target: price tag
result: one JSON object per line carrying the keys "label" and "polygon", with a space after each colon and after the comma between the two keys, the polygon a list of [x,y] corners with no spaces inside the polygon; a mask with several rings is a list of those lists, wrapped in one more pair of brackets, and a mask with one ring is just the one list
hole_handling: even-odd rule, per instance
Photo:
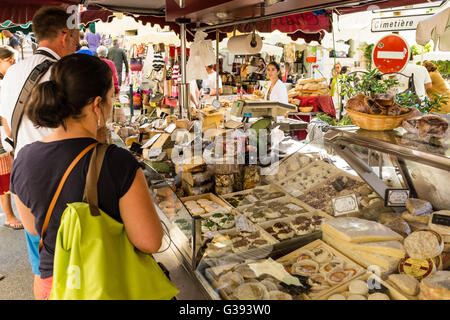
{"label": "price tag", "polygon": [[218,231],[209,231],[203,234],[203,235],[205,238],[212,239],[216,237],[219,233]]}
{"label": "price tag", "polygon": [[386,189],[385,198],[385,206],[388,207],[405,207],[410,194],[410,190],[408,189]]}
{"label": "price tag", "polygon": [[251,202],[252,203],[257,202],[258,200],[255,196],[251,195],[248,195],[244,198],[247,200]]}
{"label": "price tag", "polygon": [[158,148],[154,149],[149,149],[148,152],[148,158],[152,158],[157,157],[162,153],[162,148]]}
{"label": "price tag", "polygon": [[291,210],[296,211],[302,210],[303,208],[299,206],[292,203],[290,203],[287,205],[285,206]]}
{"label": "price tag", "polygon": [[332,203],[334,211],[334,216],[339,216],[357,212],[359,211],[359,207],[357,198],[355,194],[350,194],[352,195],[348,195],[340,197],[334,198],[332,199]]}
{"label": "price tag", "polygon": [[439,214],[435,214],[437,213],[433,214],[432,221],[430,221],[434,224],[436,224],[450,227],[450,216]]}
{"label": "price tag", "polygon": [[254,231],[253,227],[250,226],[247,219],[245,215],[240,215],[242,216],[236,216],[235,219],[235,226],[237,231],[240,232],[245,231],[249,232],[253,232]]}

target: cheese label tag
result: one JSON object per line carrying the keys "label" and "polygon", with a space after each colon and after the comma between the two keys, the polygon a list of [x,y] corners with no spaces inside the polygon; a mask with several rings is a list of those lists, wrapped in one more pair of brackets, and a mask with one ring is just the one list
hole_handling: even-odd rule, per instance
{"label": "cheese label tag", "polygon": [[240,215],[242,216],[236,216],[235,218],[235,222],[236,230],[239,232],[245,231],[249,232],[253,232],[254,230],[249,224],[247,219],[245,215]]}
{"label": "cheese label tag", "polygon": [[332,203],[334,211],[334,216],[339,216],[351,213],[357,212],[359,211],[359,207],[356,195],[354,194],[349,194],[351,195],[347,195],[340,197],[334,198],[332,199]]}
{"label": "cheese label tag", "polygon": [[290,203],[285,206],[291,210],[296,211],[302,210],[303,208],[299,206],[292,203]]}
{"label": "cheese label tag", "polygon": [[250,194],[251,195],[248,195],[244,198],[247,200],[251,202],[252,203],[257,202],[258,200],[256,197]]}
{"label": "cheese label tag", "polygon": [[388,207],[404,207],[406,206],[406,202],[409,198],[410,194],[410,190],[408,189],[386,189],[385,194],[385,206]]}
{"label": "cheese label tag", "polygon": [[157,157],[162,153],[162,148],[159,148],[155,149],[149,149],[148,152],[148,158],[152,158]]}
{"label": "cheese label tag", "polygon": [[205,238],[212,239],[216,237],[219,233],[218,231],[209,231],[203,234],[203,235]]}
{"label": "cheese label tag", "polygon": [[442,225],[446,226],[450,226],[450,216],[439,214],[435,214],[437,213],[433,214],[432,221],[430,221],[434,224]]}

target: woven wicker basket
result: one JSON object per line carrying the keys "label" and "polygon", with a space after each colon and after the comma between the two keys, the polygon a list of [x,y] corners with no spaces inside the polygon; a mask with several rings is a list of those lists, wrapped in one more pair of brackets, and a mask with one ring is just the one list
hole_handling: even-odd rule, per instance
{"label": "woven wicker basket", "polygon": [[365,130],[378,131],[392,130],[400,126],[401,126],[403,120],[407,118],[411,114],[412,110],[410,112],[400,115],[395,116],[379,115],[375,115],[358,112],[350,109],[346,109],[347,113],[350,117],[354,124]]}

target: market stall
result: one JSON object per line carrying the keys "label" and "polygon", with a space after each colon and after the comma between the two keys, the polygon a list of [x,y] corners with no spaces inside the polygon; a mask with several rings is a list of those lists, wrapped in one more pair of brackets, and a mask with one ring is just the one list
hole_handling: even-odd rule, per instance
{"label": "market stall", "polygon": [[[144,163],[147,177],[161,220],[167,225],[173,256],[190,271],[200,291],[209,299],[255,299],[404,300],[445,298],[449,290],[436,288],[448,278],[449,257],[448,250],[449,229],[442,221],[447,219],[449,206],[444,185],[450,168],[447,133],[449,124],[424,117],[403,125],[401,121],[389,131],[362,130],[357,127],[329,128],[326,134],[318,134],[303,144],[293,140],[284,133],[273,109],[285,106],[262,101],[257,95],[219,96],[220,107],[208,105],[201,111],[200,123],[168,115],[162,119],[149,119],[143,115],[113,124],[112,129]],[[321,93],[325,88],[321,82],[300,80],[292,92],[295,96]],[[378,98],[370,106],[390,107],[395,104]],[[262,136],[272,136],[279,144],[267,146]],[[282,161],[271,161],[271,151],[279,151]],[[269,151],[265,160],[256,155],[265,146]],[[260,138],[252,144],[250,137],[256,130]],[[367,287],[368,280],[379,286]],[[427,192],[431,188],[437,192]]]}
{"label": "market stall", "polygon": [[[160,218],[166,227],[164,241],[170,245],[163,257],[185,268],[194,281],[195,291],[201,291],[206,299],[263,300],[382,300],[449,299],[450,231],[448,224],[450,204],[445,193],[450,170],[449,129],[445,118],[431,115],[408,119],[410,105],[385,92],[380,95],[360,96],[345,106],[358,126],[311,128],[309,139],[303,142],[293,140],[283,126],[307,125],[303,122],[291,123],[278,117],[297,109],[297,103],[285,104],[274,101],[265,101],[257,95],[220,96],[201,110],[198,121],[194,121],[183,112],[188,110],[186,32],[190,29],[205,30],[216,29],[236,24],[250,23],[327,8],[329,1],[284,1],[268,7],[256,7],[254,1],[213,4],[199,1],[181,8],[173,1],[155,1],[133,0],[119,4],[115,1],[89,0],[85,3],[132,14],[155,15],[180,24],[180,109],[179,115],[144,112],[127,116],[120,106],[114,107],[113,122],[109,123],[110,141],[129,149],[141,162]],[[305,107],[332,113],[331,103],[324,101],[315,106],[314,98],[328,95],[322,78],[297,80],[291,92],[291,100],[314,97]],[[341,10],[360,10],[359,1],[344,1],[339,5],[355,4]],[[186,26],[192,22],[215,24],[196,28]],[[380,124],[392,126],[384,131],[377,131]],[[228,9],[219,22],[216,13]],[[255,18],[255,9],[262,15]],[[391,1],[397,5],[406,1]]]}

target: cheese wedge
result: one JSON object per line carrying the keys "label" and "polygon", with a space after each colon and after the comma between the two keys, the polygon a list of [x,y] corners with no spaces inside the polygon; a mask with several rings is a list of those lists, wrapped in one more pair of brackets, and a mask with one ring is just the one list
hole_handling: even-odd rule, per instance
{"label": "cheese wedge", "polygon": [[379,254],[364,252],[365,251],[356,250],[352,247],[347,245],[348,242],[343,241],[335,238],[327,233],[323,233],[322,236],[323,240],[328,243],[332,246],[340,251],[350,258],[367,268],[368,266],[376,265],[380,267],[382,272],[391,272],[396,270],[399,262],[402,259]]}
{"label": "cheese wedge", "polygon": [[355,250],[371,254],[379,254],[401,259],[405,257],[406,253],[402,243],[398,241],[394,241],[389,241],[360,243],[345,242],[341,241],[347,246]]}
{"label": "cheese wedge", "polygon": [[341,218],[331,219],[322,223],[322,231],[340,240],[357,243],[366,242],[375,242],[397,240],[402,241],[403,237],[382,224],[372,221],[351,217],[343,217]]}

